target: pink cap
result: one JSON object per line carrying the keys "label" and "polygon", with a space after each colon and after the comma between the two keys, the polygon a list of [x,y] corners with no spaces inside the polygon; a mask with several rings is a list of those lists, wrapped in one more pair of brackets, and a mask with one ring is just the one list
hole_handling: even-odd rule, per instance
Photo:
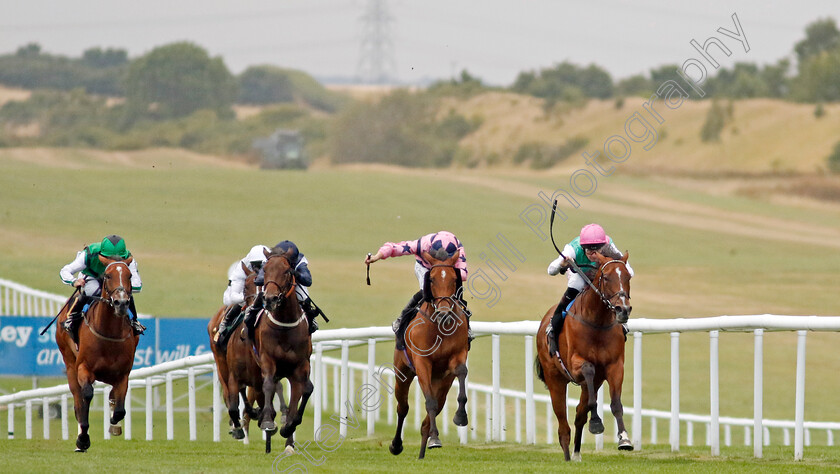
{"label": "pink cap", "polygon": [[604,229],[600,225],[592,223],[585,226],[581,229],[580,236],[580,245],[599,244],[604,244],[608,241]]}

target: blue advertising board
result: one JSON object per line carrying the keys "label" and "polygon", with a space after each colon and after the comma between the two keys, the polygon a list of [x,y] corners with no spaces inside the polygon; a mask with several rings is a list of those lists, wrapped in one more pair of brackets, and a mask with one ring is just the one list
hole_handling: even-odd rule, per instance
{"label": "blue advertising board", "polygon": [[[45,334],[39,335],[40,331],[51,321],[52,317],[10,316],[0,316],[0,375],[49,376],[64,376],[64,362],[55,340],[56,325],[54,323]],[[170,318],[153,318],[140,320],[148,328],[140,339],[135,355],[134,368],[145,367],[168,361],[209,352],[209,338],[206,331],[208,320],[204,319]]]}

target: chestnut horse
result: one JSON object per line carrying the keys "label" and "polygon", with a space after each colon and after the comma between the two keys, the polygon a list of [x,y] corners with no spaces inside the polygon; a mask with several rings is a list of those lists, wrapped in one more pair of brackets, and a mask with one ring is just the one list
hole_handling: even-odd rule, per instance
{"label": "chestnut horse", "polygon": [[[76,444],[78,452],[84,452],[90,447],[89,424],[89,411],[94,392],[93,384],[98,380],[113,386],[111,397],[113,404],[110,433],[118,437],[122,431],[118,424],[125,416],[125,401],[128,385],[128,377],[133,365],[135,351],[140,337],[134,334],[129,320],[130,316],[129,306],[131,295],[130,271],[128,266],[133,257],[123,260],[99,256],[100,261],[106,266],[102,281],[102,297],[96,299],[84,316],[84,320],[78,330],[78,347],[67,331],[59,328],[56,332],[56,341],[64,359],[69,386],[74,399],[74,409],[79,428]],[[58,317],[60,323],[67,319],[67,306]]]}
{"label": "chestnut horse", "polygon": [[559,359],[549,354],[545,333],[555,309],[556,305],[549,309],[543,318],[537,333],[537,358],[534,364],[539,378],[544,381],[550,393],[553,408],[559,423],[558,436],[566,461],[571,459],[569,450],[570,428],[567,419],[566,390],[569,382],[581,385],[581,397],[576,409],[575,428],[574,460],[580,461],[580,448],[584,426],[590,413],[589,429],[592,434],[604,433],[603,421],[598,417],[596,392],[605,380],[609,385],[611,402],[610,406],[618,427],[618,450],[632,450],[633,446],[625,429],[623,418],[623,407],[620,400],[624,375],[624,361],[625,339],[621,325],[627,321],[632,308],[630,304],[630,275],[626,265],[629,254],[625,254],[620,260],[613,260],[596,253],[595,260],[599,268],[592,282],[597,291],[588,287],[576,299],[570,309],[558,340]]}
{"label": "chestnut horse", "polygon": [[296,283],[293,269],[285,253],[277,248],[265,253],[267,259],[263,267],[264,275],[264,310],[257,319],[255,333],[255,345],[261,370],[262,382],[265,404],[260,416],[260,428],[266,432],[266,453],[271,451],[271,436],[279,430],[275,422],[276,413],[272,402],[278,381],[284,377],[290,382],[291,394],[285,423],[279,432],[286,440],[287,451],[294,448],[293,433],[302,420],[306,405],[314,387],[310,379],[310,359],[312,348],[308,322],[299,305],[295,291]]}
{"label": "chestnut horse", "polygon": [[[218,347],[214,341],[214,336],[222,319],[230,307],[224,305],[213,317],[208,324],[208,334],[210,338],[210,345],[217,367],[225,402],[230,417],[231,433],[234,439],[248,441],[248,428],[252,419],[257,419],[264,404],[261,370],[252,348],[252,342],[243,334],[247,331],[244,321],[234,328],[224,349]],[[246,311],[256,298],[255,273],[240,263],[247,276],[244,287]],[[285,400],[282,394],[282,386],[277,386],[281,405],[281,412],[285,414],[286,410]],[[239,420],[239,397],[245,402],[244,418]],[[255,401],[261,410],[255,409],[253,405]]]}
{"label": "chestnut horse", "polygon": [[395,436],[389,448],[392,454],[397,455],[403,451],[402,434],[403,424],[409,410],[408,392],[415,375],[424,396],[427,415],[422,424],[421,433],[422,438],[419,459],[424,459],[426,448],[441,448],[436,421],[437,415],[443,407],[449,390],[455,378],[459,380],[458,408],[453,419],[456,426],[468,426],[466,407],[467,398],[465,380],[467,375],[468,333],[467,316],[460,299],[462,288],[460,272],[455,266],[459,257],[458,252],[450,258],[444,250],[439,250],[435,257],[426,252],[422,255],[425,260],[433,264],[427,276],[424,300],[405,332],[406,351],[395,351],[394,358],[398,422]]}

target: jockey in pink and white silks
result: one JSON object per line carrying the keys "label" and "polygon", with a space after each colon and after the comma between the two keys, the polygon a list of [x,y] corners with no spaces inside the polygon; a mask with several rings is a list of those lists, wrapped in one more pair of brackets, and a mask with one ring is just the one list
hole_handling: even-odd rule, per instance
{"label": "jockey in pink and white silks", "polygon": [[[601,226],[595,223],[584,226],[581,230],[580,235],[564,246],[561,256],[550,263],[547,270],[549,275],[565,274],[571,265],[572,260],[582,270],[591,282],[598,270],[598,265],[591,260],[595,253],[617,260],[624,257]],[[563,313],[579,293],[588,286],[581,275],[573,271],[568,273],[568,286],[556,309],[546,330],[549,346],[549,353],[553,355],[558,352],[557,336],[562,329]],[[634,272],[630,265],[626,264],[628,270],[632,278]]]}
{"label": "jockey in pink and white silks", "polygon": [[[466,302],[463,297],[463,284],[467,281],[468,272],[466,256],[463,246],[453,233],[446,231],[440,231],[435,233],[424,235],[418,239],[398,242],[387,242],[383,244],[375,255],[370,256],[365,259],[366,264],[393,257],[411,255],[415,257],[414,272],[419,284],[419,291],[413,295],[404,309],[392,325],[397,340],[396,345],[397,350],[405,350],[404,334],[407,327],[423,299],[425,278],[433,264],[423,258],[423,252],[429,253],[436,252],[442,249],[450,257],[458,253],[459,257],[455,265],[461,276],[462,286],[457,295],[457,299],[463,304],[466,311]],[[470,330],[470,342],[473,337]],[[468,309],[466,313],[470,315]]]}

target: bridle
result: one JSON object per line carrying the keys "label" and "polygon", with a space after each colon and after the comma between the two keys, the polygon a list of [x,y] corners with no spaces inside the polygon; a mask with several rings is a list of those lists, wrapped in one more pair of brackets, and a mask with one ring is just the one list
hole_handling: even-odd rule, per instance
{"label": "bridle", "polygon": [[[431,287],[429,290],[429,296],[431,296],[429,302],[432,306],[434,308],[435,312],[439,311],[438,306],[438,302],[443,301],[448,301],[452,307],[454,302],[459,306],[463,306],[458,297],[457,296],[458,292],[462,290],[463,287],[459,288],[456,288],[456,293],[452,295],[444,296],[437,296],[431,295]],[[456,265],[436,264],[430,267],[429,272],[429,278],[431,281],[431,270],[438,267],[451,268],[455,272],[461,271],[454,266]]]}
{"label": "bridle", "polygon": [[624,289],[620,282],[620,289],[611,295],[606,297],[603,293],[602,287],[605,280],[604,274],[606,266],[612,263],[618,263],[624,265],[626,271],[627,270],[626,263],[620,260],[613,259],[606,262],[599,268],[597,288],[590,281],[590,285],[605,305],[614,313],[616,313],[616,306],[610,301],[616,297],[629,298],[629,293]]}
{"label": "bridle", "polygon": [[[278,288],[279,296],[275,308],[281,308],[296,289],[296,280],[292,266],[288,259],[285,260],[290,267],[281,275],[289,275],[288,288],[274,280],[268,280],[264,281],[263,290],[263,294],[270,284],[274,285]],[[296,327],[304,321],[306,317],[304,313],[297,321],[290,323],[286,323],[279,321],[273,317],[272,313],[267,307],[265,313],[271,323],[281,328],[286,329]]]}
{"label": "bridle", "polygon": [[127,271],[129,271],[129,279],[130,277],[130,271],[124,261],[119,261],[108,264],[103,272],[102,295],[104,296],[99,299],[113,307],[115,306],[115,298],[119,293],[125,294],[126,297],[131,298],[131,288],[126,289],[121,283],[115,288],[109,290],[103,281],[107,278],[111,278],[107,274],[108,268],[114,265],[121,265],[125,266]]}

